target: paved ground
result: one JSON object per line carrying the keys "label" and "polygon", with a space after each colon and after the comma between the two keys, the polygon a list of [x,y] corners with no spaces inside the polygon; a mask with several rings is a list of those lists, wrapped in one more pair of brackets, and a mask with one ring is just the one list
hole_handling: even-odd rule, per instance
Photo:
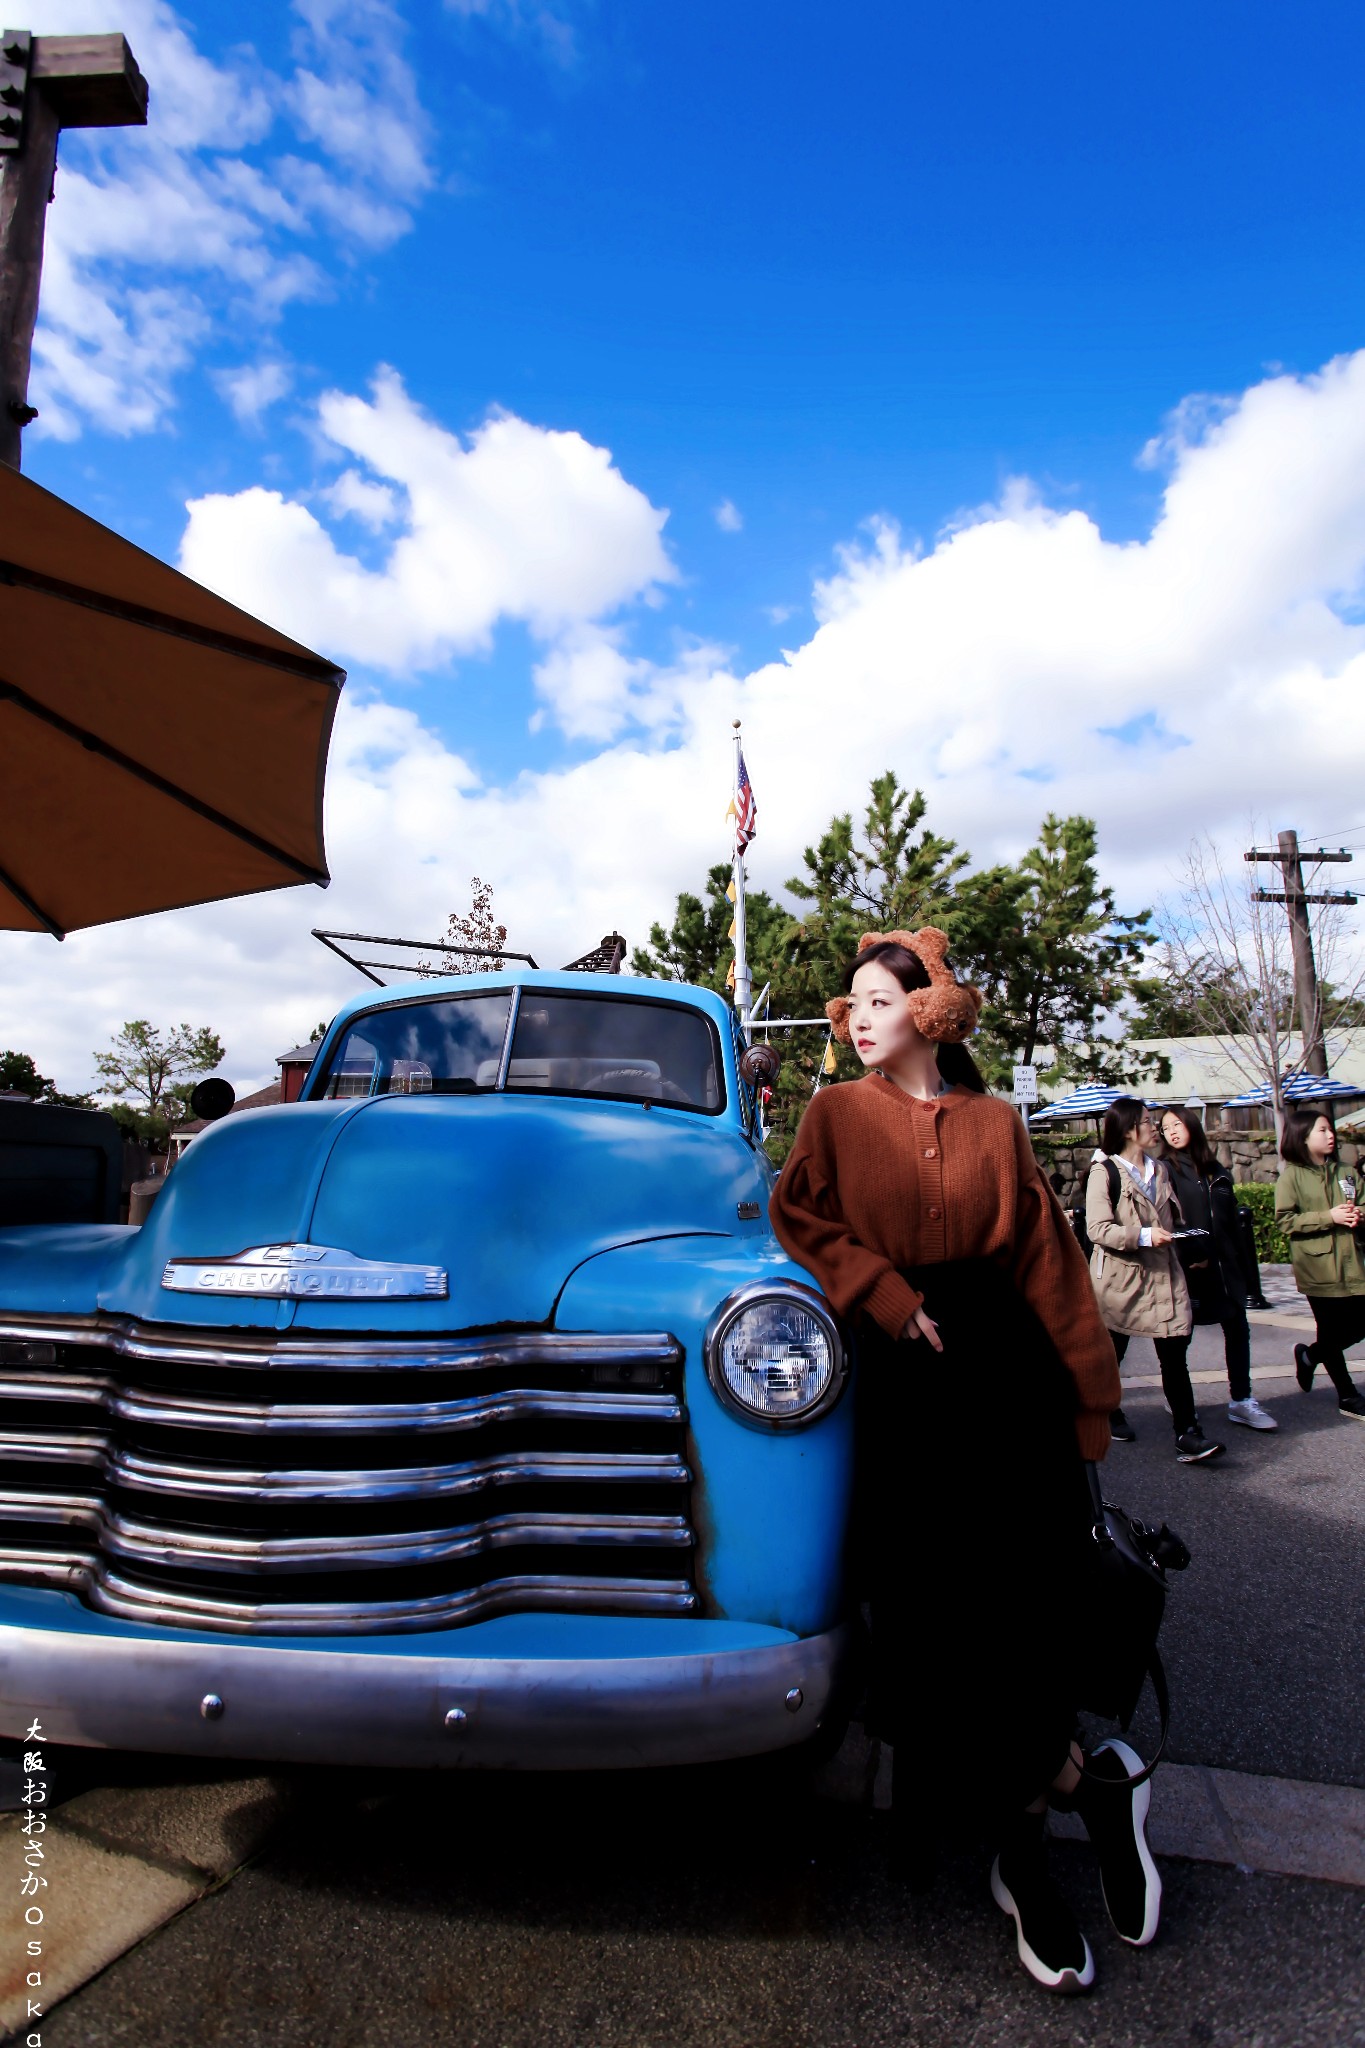
{"label": "paved ground", "polygon": [[886,1870],[881,1817],[799,1802],[750,1771],[690,1782],[450,1783],[367,1791],[359,1780],[321,1787],[262,1861],[156,1936],[46,2022],[44,2048],[182,2048],[189,2042],[251,2048],[457,2043],[463,2048],[742,2048],[860,2048],[911,2040],[920,2048],[1033,2048],[1031,2044],[1327,2048],[1365,2041],[1365,1921],[1359,1891],[1168,1863],[1166,1933],[1153,1950],[1135,1954],[1109,1938],[1086,1851],[1055,1848],[1065,1884],[1096,1941],[1101,1987],[1085,2004],[1051,2001],[1019,1972],[1006,1922],[987,1899],[982,1856],[956,1861],[930,1896],[912,1897]]}
{"label": "paved ground", "polygon": [[[909,1895],[886,1866],[885,1815],[815,1797],[769,1766],[681,1774],[484,1780],[318,1772],[290,1774],[275,1831],[255,1863],[141,1944],[43,2022],[43,2048],[173,2048],[223,2042],[242,2048],[452,2044],[459,2048],[693,2048],[837,2048],[907,2041],[928,2048],[1365,2048],[1365,1914],[1359,1889],[1169,1859],[1162,1939],[1139,1955],[1109,1937],[1087,1850],[1063,1841],[1053,1852],[1096,1948],[1101,1986],[1088,2001],[1052,2001],[1022,1977],[1007,1926],[984,1890],[985,1853],[961,1854],[929,1896]],[[1225,1427],[1226,1387],[1200,1386],[1206,1428],[1228,1438],[1229,1455],[1213,1467],[1177,1466],[1148,1346],[1135,1342],[1126,1365],[1139,1444],[1115,1449],[1105,1480],[1110,1496],[1187,1536],[1196,1563],[1173,1587],[1165,1645],[1177,1705],[1171,1751],[1183,1762],[1340,1786],[1365,1785],[1365,1729],[1359,1699],[1365,1617],[1365,1425],[1340,1422],[1328,1391],[1304,1398],[1285,1372],[1297,1330],[1265,1322],[1254,1333],[1259,1396],[1283,1423],[1274,1437]],[[1219,1365],[1219,1333],[1199,1332],[1193,1363],[1208,1372]],[[107,1762],[69,1762],[66,1790],[110,1774]]]}
{"label": "paved ground", "polygon": [[[1162,1650],[1172,1675],[1174,1708],[1171,1754],[1179,1760],[1301,1779],[1365,1785],[1365,1717],[1361,1701],[1365,1661],[1365,1423],[1341,1420],[1334,1397],[1320,1373],[1313,1395],[1301,1394],[1292,1376],[1255,1381],[1256,1395],[1282,1425],[1274,1436],[1228,1425],[1226,1384],[1196,1386],[1205,1430],[1227,1442],[1227,1456],[1210,1465],[1180,1466],[1174,1460],[1168,1415],[1158,1389],[1125,1395],[1125,1409],[1140,1434],[1137,1445],[1114,1445],[1104,1474],[1107,1494],[1152,1521],[1167,1520],[1190,1544],[1195,1564],[1171,1586]],[[1253,1367],[1274,1366],[1291,1375],[1296,1328],[1261,1324],[1253,1329]],[[1197,1330],[1190,1359],[1197,1369],[1221,1365],[1221,1331]],[[1155,1374],[1151,1345],[1134,1341],[1125,1364],[1125,1381]],[[1365,1359],[1356,1370],[1365,1385]]]}

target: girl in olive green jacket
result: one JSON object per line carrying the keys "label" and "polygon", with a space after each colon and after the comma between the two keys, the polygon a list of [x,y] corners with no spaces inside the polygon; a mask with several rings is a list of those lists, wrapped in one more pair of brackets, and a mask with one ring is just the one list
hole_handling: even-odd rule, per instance
{"label": "girl in olive green jacket", "polygon": [[1316,1325],[1316,1342],[1294,1346],[1296,1373],[1302,1391],[1311,1391],[1315,1367],[1321,1363],[1335,1386],[1342,1417],[1365,1420],[1365,1402],[1345,1362],[1344,1351],[1365,1338],[1365,1263],[1358,1231],[1365,1223],[1365,1209],[1356,1201],[1359,1190],[1353,1178],[1342,1175],[1336,1155],[1336,1135],[1329,1118],[1314,1111],[1291,1109],[1286,1114],[1280,1150],[1285,1163],[1276,1188],[1276,1222],[1289,1243],[1296,1283],[1312,1308]]}

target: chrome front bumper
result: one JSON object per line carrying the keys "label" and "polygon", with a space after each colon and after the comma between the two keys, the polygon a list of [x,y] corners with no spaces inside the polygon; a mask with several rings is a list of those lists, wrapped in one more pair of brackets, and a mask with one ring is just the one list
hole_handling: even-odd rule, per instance
{"label": "chrome front bumper", "polygon": [[13,1739],[37,1719],[48,1742],[219,1758],[430,1768],[595,1769],[705,1763],[790,1748],[812,1737],[829,1711],[852,1645],[848,1628],[796,1640],[775,1631],[772,1645],[694,1654],[565,1658],[468,1656],[284,1646],[232,1638],[217,1642],[3,1626],[0,1630],[0,1734]]}

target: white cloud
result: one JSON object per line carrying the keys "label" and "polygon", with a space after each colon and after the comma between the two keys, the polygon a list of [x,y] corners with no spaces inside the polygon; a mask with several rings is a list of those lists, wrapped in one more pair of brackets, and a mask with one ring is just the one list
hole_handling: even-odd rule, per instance
{"label": "white cloud", "polygon": [[[754,885],[778,889],[833,810],[859,806],[869,777],[888,766],[929,794],[931,822],[986,860],[1020,852],[1047,807],[1099,818],[1103,870],[1132,909],[1160,894],[1191,835],[1212,830],[1237,854],[1249,818],[1316,829],[1356,817],[1365,742],[1365,629],[1350,618],[1365,583],[1365,351],[1306,379],[1269,378],[1199,429],[1172,427],[1165,503],[1148,540],[1114,544],[1081,512],[1054,509],[1020,488],[918,552],[884,523],[848,549],[816,592],[817,630],[791,655],[738,679],[707,649],[663,672],[632,656],[624,634],[587,608],[566,622],[562,596],[542,613],[561,622],[537,680],[559,717],[619,735],[573,764],[488,786],[412,709],[349,698],[339,718],[327,799],[332,892],[302,891],[50,941],[11,938],[12,971],[0,995],[0,1044],[24,1046],[68,1088],[87,1079],[89,1048],[161,990],[166,1015],[214,1022],[232,1049],[227,1071],[244,1084],[269,1077],[269,1058],[361,984],[307,940],[310,924],[427,935],[466,897],[470,873],[488,876],[515,943],[554,965],[618,926],[636,943],[725,850],[732,717],[740,715],[763,823],[749,859]],[[394,562],[368,583],[304,509],[273,501],[265,525],[337,578],[348,633],[419,650],[468,638],[478,622],[431,599],[425,578],[440,569],[453,589],[485,561],[478,523],[462,513],[441,526],[432,511],[474,452],[412,413],[387,474],[414,508],[405,541],[427,565],[422,575]],[[505,537],[536,510],[510,486],[497,574],[525,617],[538,613],[532,582],[511,567]],[[372,459],[386,443],[378,407],[345,400],[333,416]],[[575,469],[621,511],[631,487],[590,450]],[[397,618],[396,590],[423,610],[411,635]],[[637,511],[629,530],[658,546],[658,528]],[[571,491],[557,500],[560,521],[581,517]],[[525,562],[553,552],[541,529]],[[638,730],[619,738],[623,698]],[[596,543],[613,555],[610,520]],[[617,578],[617,602],[640,581]],[[1131,729],[1129,745],[1101,729]]]}
{"label": "white cloud", "polygon": [[[607,452],[574,433],[545,429],[497,412],[465,440],[438,426],[414,405],[394,372],[382,371],[369,399],[333,392],[319,406],[319,425],[324,439],[359,460],[403,506],[403,524],[381,566],[372,570],[341,550],[309,507],[260,487],[192,502],[180,565],[191,575],[336,657],[396,672],[430,668],[487,646],[498,620],[520,619],[545,642],[602,617],[676,575],[660,540],[666,515],[624,479]],[[355,483],[343,484],[346,510],[356,510]]]}
{"label": "white cloud", "polygon": [[334,513],[340,517],[354,517],[373,531],[378,531],[393,522],[399,515],[399,495],[387,485],[366,478],[355,468],[346,469],[321,495]]}
{"label": "white cloud", "polygon": [[572,18],[575,10],[570,0],[444,0],[451,13],[468,21],[481,23],[513,39],[531,41],[552,62],[566,69],[573,65],[578,55],[578,47]]}
{"label": "white cloud", "polygon": [[742,528],[744,523],[742,515],[732,501],[727,498],[714,508],[713,515],[716,525],[725,533],[738,533]]}
{"label": "white cloud", "polygon": [[[567,737],[604,741],[615,737],[626,720],[641,685],[651,674],[650,663],[628,657],[621,649],[621,632],[590,626],[564,636],[533,672],[537,691]],[[542,710],[533,715],[532,728],[539,730],[547,714]]]}
{"label": "white cloud", "polygon": [[309,29],[315,69],[304,62],[285,86],[283,97],[301,136],[364,185],[372,183],[392,193],[419,194],[429,186],[432,175],[427,156],[428,128],[411,71],[396,52],[403,26],[395,9],[381,0],[294,0]]}
{"label": "white cloud", "polygon": [[692,690],[724,670],[724,651],[705,642],[684,646],[671,664],[662,665],[625,653],[626,630],[590,624],[567,630],[533,671],[533,681],[545,707],[532,717],[531,728],[539,731],[548,714],[569,739],[611,740],[632,724],[662,735],[684,718]]}
{"label": "white cloud", "polygon": [[[49,221],[41,319],[35,341],[32,395],[41,412],[36,431],[71,440],[88,423],[120,436],[150,430],[171,414],[179,380],[208,343],[229,324],[239,347],[267,334],[291,301],[325,296],[339,257],[388,244],[408,229],[412,208],[432,183],[429,128],[401,50],[402,22],[388,0],[295,0],[294,68],[273,74],[246,48],[213,63],[198,50],[186,25],[164,0],[124,0],[118,20],[152,88],[148,127],[72,133],[63,137],[57,196]],[[109,28],[106,0],[32,0],[26,19],[37,33],[71,33]],[[219,380],[233,410],[241,403],[231,376]]]}
{"label": "white cloud", "polygon": [[244,364],[235,370],[219,372],[215,380],[239,422],[248,425],[257,424],[265,411],[288,393],[293,382],[290,366],[278,360]]}

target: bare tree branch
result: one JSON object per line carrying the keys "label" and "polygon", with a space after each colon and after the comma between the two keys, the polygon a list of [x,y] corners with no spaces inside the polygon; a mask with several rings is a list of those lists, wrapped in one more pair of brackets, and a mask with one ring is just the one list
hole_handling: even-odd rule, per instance
{"label": "bare tree branch", "polygon": [[[1283,1080],[1303,1062],[1304,1050],[1331,1007],[1333,1029],[1365,1017],[1365,974],[1358,960],[1347,962],[1350,933],[1341,905],[1308,906],[1319,977],[1317,1016],[1303,1018],[1294,975],[1289,921],[1283,903],[1258,901],[1255,868],[1241,861],[1230,875],[1214,841],[1193,840],[1183,865],[1179,902],[1162,906],[1160,924],[1172,966],[1188,987],[1193,1013],[1249,1087],[1267,1088],[1279,1128],[1284,1114]],[[1333,984],[1348,966],[1355,978],[1345,991]]]}

